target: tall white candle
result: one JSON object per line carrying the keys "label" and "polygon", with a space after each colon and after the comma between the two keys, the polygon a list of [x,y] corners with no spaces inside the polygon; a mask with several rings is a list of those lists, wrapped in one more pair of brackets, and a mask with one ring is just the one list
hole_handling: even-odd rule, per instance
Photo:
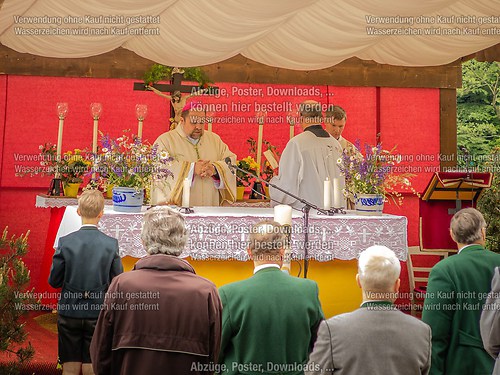
{"label": "tall white candle", "polygon": [[212,121],[210,118],[208,121],[208,132],[212,132]]}
{"label": "tall white candle", "polygon": [[292,207],[288,205],[278,205],[274,207],[274,221],[275,221],[282,225],[291,225],[292,223]]}
{"label": "tall white candle", "polygon": [[333,207],[337,208],[341,208],[345,206],[344,205],[343,193],[341,185],[341,181],[339,177],[334,177],[332,181],[333,183]]}
{"label": "tall white candle", "polygon": [[260,175],[261,167],[262,152],[263,132],[263,128],[264,124],[262,118],[259,118],[259,130],[258,134],[257,153],[257,159],[256,161],[258,165],[257,175]]}
{"label": "tall white candle", "polygon": [[328,177],[327,177],[325,181],[324,182],[324,192],[323,205],[323,209],[328,210],[331,208],[331,182]]}
{"label": "tall white candle", "polygon": [[93,138],[92,147],[92,151],[95,155],[97,152],[97,148],[98,130],[98,119],[94,118],[93,127]]}
{"label": "tall white candle", "polygon": [[283,226],[286,231],[287,236],[285,250],[285,255],[283,260],[282,269],[290,271],[291,265],[290,253],[291,249],[291,235],[292,213],[292,207],[288,205],[278,205],[274,207],[274,220]]}
{"label": "tall white candle", "polygon": [[138,125],[138,132],[137,137],[142,139],[143,124],[143,120],[139,120]]}
{"label": "tall white candle", "polygon": [[290,124],[290,138],[291,140],[294,136],[294,126],[291,122]]}
{"label": "tall white candle", "polygon": [[185,178],[183,182],[182,202],[182,207],[190,207],[190,195],[191,181],[187,178]]}
{"label": "tall white candle", "polygon": [[64,119],[60,117],[59,122],[58,134],[57,147],[57,160],[59,160],[61,159],[62,149],[62,145],[63,129]]}

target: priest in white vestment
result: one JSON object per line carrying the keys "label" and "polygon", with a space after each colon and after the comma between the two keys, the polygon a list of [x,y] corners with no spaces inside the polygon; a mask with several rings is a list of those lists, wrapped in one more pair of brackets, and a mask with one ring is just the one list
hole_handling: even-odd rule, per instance
{"label": "priest in white vestment", "polygon": [[181,206],[185,178],[191,183],[190,194],[190,206],[218,206],[227,201],[231,203],[235,201],[236,193],[236,179],[227,166],[225,160],[228,156],[234,165],[236,157],[217,134],[204,130],[204,122],[205,116],[200,103],[188,103],[182,112],[179,124],[176,128],[159,136],[155,143],[159,145],[158,152],[165,150],[174,158],[171,168],[174,176],[173,182],[169,180],[167,184],[160,182],[154,183],[152,189],[152,204],[156,205],[165,204],[173,204]]}
{"label": "priest in white vestment", "polygon": [[[321,105],[315,101],[306,101],[300,105],[300,125],[304,131],[290,140],[287,144],[281,156],[279,166],[279,175],[274,177],[270,182],[320,208],[323,208],[324,196],[324,182],[328,177],[331,182],[335,178],[340,178],[342,191],[344,187],[344,179],[340,172],[337,162],[342,153],[342,148],[339,142],[327,133],[321,125],[323,119]],[[270,186],[271,205],[284,204],[300,209],[305,205],[301,202]],[[330,202],[334,202],[334,190],[332,185]]]}

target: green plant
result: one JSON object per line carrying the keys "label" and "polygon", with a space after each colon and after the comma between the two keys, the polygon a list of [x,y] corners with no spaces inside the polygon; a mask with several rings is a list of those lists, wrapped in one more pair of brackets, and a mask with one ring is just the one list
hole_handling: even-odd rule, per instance
{"label": "green plant", "polygon": [[[166,80],[170,80],[175,72],[173,67],[163,65],[159,64],[155,64],[147,71],[146,71],[143,77],[145,85],[151,85],[159,81]],[[207,88],[211,82],[205,72],[201,68],[197,67],[188,67],[186,68],[179,68],[179,72],[182,72],[185,80],[193,81],[199,83],[200,87]]]}
{"label": "green plant", "polygon": [[[49,175],[55,176],[58,172],[61,179],[65,185],[72,183],[82,183],[84,177],[90,173],[91,162],[89,152],[85,150],[75,149],[72,151],[68,151],[61,155],[60,160],[58,160],[57,153],[57,146],[49,142],[39,146],[40,152],[40,167],[31,169],[29,175],[33,176],[38,174],[42,176]],[[24,176],[29,173],[17,173],[18,176]]]}
{"label": "green plant", "polygon": [[500,145],[500,64],[496,62],[479,62],[475,60],[469,60],[462,65],[462,77],[463,87],[457,90],[457,144],[458,166],[462,168],[480,168],[484,165],[478,156],[489,155],[492,149]]}
{"label": "green plant", "polygon": [[27,290],[30,279],[30,273],[21,258],[28,252],[28,238],[29,232],[16,238],[15,235],[8,239],[8,228],[5,228],[0,239],[0,352],[7,352],[14,353],[17,357],[17,362],[0,369],[6,370],[8,374],[16,374],[20,365],[34,357],[34,350],[30,343],[23,347],[19,345],[25,341],[27,334],[24,328],[25,324],[20,321],[20,318],[26,315],[31,310],[35,310],[39,303],[33,297],[34,295],[33,290]]}
{"label": "green plant", "polygon": [[487,243],[486,245],[488,249],[496,252],[500,252],[500,178],[497,172],[500,171],[500,147],[496,147],[492,152],[488,161],[486,162],[484,170],[493,173],[493,177],[492,186],[484,191],[478,202],[477,207],[484,215],[487,225]]}

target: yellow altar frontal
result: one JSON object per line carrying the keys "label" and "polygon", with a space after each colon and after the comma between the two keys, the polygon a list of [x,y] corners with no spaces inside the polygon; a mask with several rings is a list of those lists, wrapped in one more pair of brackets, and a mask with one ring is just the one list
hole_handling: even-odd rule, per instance
{"label": "yellow altar frontal", "polygon": [[[355,280],[355,276],[357,272],[357,260],[335,260],[328,262],[319,262],[312,259],[309,264],[308,278],[314,280],[318,283],[319,291],[319,295],[325,317],[330,317],[342,313],[352,311],[359,307],[361,303],[361,291],[358,287]],[[233,282],[245,279],[252,276],[253,270],[253,263],[249,261],[227,260],[220,261],[212,260],[196,260],[189,258],[185,258],[194,268],[197,274],[210,280],[215,283],[217,287]],[[138,259],[127,256],[122,259],[125,271],[131,270]],[[301,268],[303,269],[303,260],[300,266],[295,262],[292,263],[291,275],[296,276]]]}
{"label": "yellow altar frontal", "polygon": [[[393,250],[401,261],[407,259],[407,217],[390,215],[372,216],[358,216],[349,211],[346,215],[325,216],[311,213],[308,228],[304,228],[301,213],[294,213],[292,219],[291,250],[292,264],[291,276],[304,275],[304,258],[309,259],[308,278],[317,281],[319,288],[320,298],[326,318],[356,309],[361,304],[361,293],[355,281],[357,270],[357,258],[360,252],[370,246],[378,244],[387,246]],[[253,263],[247,259],[246,245],[251,226],[261,220],[273,218],[274,212],[269,208],[231,207],[195,207],[192,214],[184,215],[189,233],[189,239],[185,249],[181,256],[192,264],[197,274],[211,280],[219,287],[228,283],[245,279],[253,275]],[[99,229],[118,240],[123,264],[126,271],[131,270],[137,260],[147,255],[140,240],[144,210],[139,213],[126,213],[116,212],[110,207],[106,206],[104,215],[99,223]],[[57,234],[54,246],[57,246],[59,237],[79,229],[80,219],[76,212],[76,206],[67,206]],[[307,255],[305,253],[305,232],[308,232]]]}

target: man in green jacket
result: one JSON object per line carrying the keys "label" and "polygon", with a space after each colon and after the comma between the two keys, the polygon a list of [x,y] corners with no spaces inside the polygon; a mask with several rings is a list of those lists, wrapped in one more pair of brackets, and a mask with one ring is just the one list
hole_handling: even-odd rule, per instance
{"label": "man in green jacket", "polygon": [[473,208],[467,208],[459,211],[453,217],[450,224],[450,233],[452,238],[457,244],[458,254],[443,260],[434,266],[430,274],[424,306],[422,320],[431,326],[432,332],[432,342],[431,375],[443,374],[458,375],[480,374],[490,375],[493,369],[494,361],[484,349],[480,334],[479,322],[483,305],[488,294],[495,267],[500,266],[500,255],[484,249],[486,233],[486,223],[481,213]]}
{"label": "man in green jacket", "polygon": [[323,318],[323,314],[318,296],[318,287],[315,281],[290,276],[280,270],[283,261],[285,237],[283,229],[277,222],[263,221],[253,226],[249,238],[249,256],[255,262],[254,275],[249,279],[222,286],[219,291],[223,307],[221,349],[219,359],[221,372],[225,374],[255,374],[260,373],[303,374],[308,361],[309,354],[314,344],[318,327]]}

